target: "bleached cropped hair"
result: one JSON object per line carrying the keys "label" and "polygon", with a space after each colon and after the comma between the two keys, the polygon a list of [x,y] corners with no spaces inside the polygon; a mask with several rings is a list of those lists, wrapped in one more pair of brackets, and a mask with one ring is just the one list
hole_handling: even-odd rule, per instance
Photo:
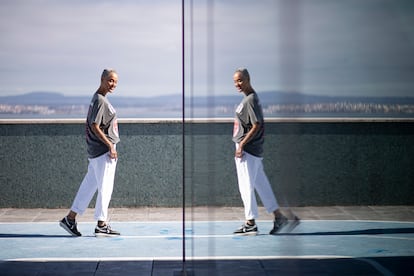
{"label": "bleached cropped hair", "polygon": [[110,68],[107,68],[103,70],[101,77],[101,79],[108,77],[111,73],[116,73],[117,75],[117,73],[114,69]]}
{"label": "bleached cropped hair", "polygon": [[239,68],[234,72],[237,73],[237,72],[241,73],[246,80],[250,81],[250,75],[247,69],[245,68]]}

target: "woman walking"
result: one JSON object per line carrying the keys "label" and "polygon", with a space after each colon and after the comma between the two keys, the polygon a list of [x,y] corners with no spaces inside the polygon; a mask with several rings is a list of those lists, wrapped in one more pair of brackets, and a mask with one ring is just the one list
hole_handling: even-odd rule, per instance
{"label": "woman walking", "polygon": [[77,214],[83,214],[95,193],[98,192],[96,202],[94,218],[98,221],[94,231],[96,236],[109,236],[120,235],[120,233],[112,229],[107,222],[108,216],[108,207],[111,199],[118,156],[116,145],[120,140],[119,138],[116,112],[107,98],[107,93],[113,93],[118,83],[118,76],[115,70],[111,69],[105,69],[101,76],[101,82],[99,88],[93,96],[90,104],[86,122],[86,139],[89,164],[87,173],[84,178],[80,186],[68,215],[63,218],[60,222],[60,226],[73,236],[82,236],[77,227],[76,218]]}
{"label": "woman walking", "polygon": [[[250,76],[246,68],[237,69],[233,76],[234,84],[237,90],[245,96],[237,108],[234,124],[233,137],[236,146],[235,155],[235,159],[239,189],[244,206],[245,212],[245,223],[241,227],[234,231],[234,234],[257,234],[258,230],[255,220],[258,216],[258,211],[255,192],[256,191],[261,199],[268,213],[274,213],[274,222],[270,234],[275,234],[288,224],[288,218],[282,214],[267,177],[264,171],[262,162],[264,137],[264,121],[262,108],[260,104],[258,96],[252,87],[250,81]],[[299,224],[299,219],[294,215],[294,222]]]}

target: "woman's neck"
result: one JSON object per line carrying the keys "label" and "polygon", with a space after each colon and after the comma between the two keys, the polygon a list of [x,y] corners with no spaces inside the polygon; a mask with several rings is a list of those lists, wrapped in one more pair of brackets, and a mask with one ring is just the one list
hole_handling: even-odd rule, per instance
{"label": "woman's neck", "polygon": [[246,96],[250,94],[255,92],[253,88],[252,87],[248,87],[250,88],[246,89],[246,91],[243,91]]}
{"label": "woman's neck", "polygon": [[101,88],[98,88],[97,93],[102,94],[100,95],[107,96],[105,95],[109,92]]}

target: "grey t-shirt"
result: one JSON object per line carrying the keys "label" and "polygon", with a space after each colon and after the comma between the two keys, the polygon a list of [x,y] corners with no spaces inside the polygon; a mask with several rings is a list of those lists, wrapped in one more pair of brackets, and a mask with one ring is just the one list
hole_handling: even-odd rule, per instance
{"label": "grey t-shirt", "polygon": [[120,140],[118,132],[118,126],[116,112],[115,110],[106,97],[96,92],[92,98],[92,99],[90,104],[86,122],[86,133],[87,149],[89,158],[95,158],[100,156],[108,152],[108,148],[95,134],[92,130],[92,124],[96,123],[106,136],[113,144],[117,144]]}
{"label": "grey t-shirt", "polygon": [[262,157],[263,153],[264,133],[264,121],[262,108],[257,94],[253,92],[243,98],[236,110],[236,114],[234,122],[233,137],[233,141],[236,143],[240,143],[254,124],[259,123],[260,125],[260,129],[252,139],[244,146],[244,150],[248,153],[258,157]]}

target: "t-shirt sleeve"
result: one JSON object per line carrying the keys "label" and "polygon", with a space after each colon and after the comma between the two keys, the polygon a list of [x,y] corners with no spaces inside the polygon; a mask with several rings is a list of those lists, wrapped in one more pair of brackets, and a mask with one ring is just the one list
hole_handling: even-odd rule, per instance
{"label": "t-shirt sleeve", "polygon": [[255,125],[256,123],[260,123],[261,120],[259,110],[259,106],[255,103],[256,102],[252,100],[247,102],[246,107],[249,118],[250,123],[251,125]]}
{"label": "t-shirt sleeve", "polygon": [[99,126],[102,122],[104,111],[104,101],[102,101],[99,97],[93,104],[92,111],[90,117],[90,122],[91,124],[95,123]]}

